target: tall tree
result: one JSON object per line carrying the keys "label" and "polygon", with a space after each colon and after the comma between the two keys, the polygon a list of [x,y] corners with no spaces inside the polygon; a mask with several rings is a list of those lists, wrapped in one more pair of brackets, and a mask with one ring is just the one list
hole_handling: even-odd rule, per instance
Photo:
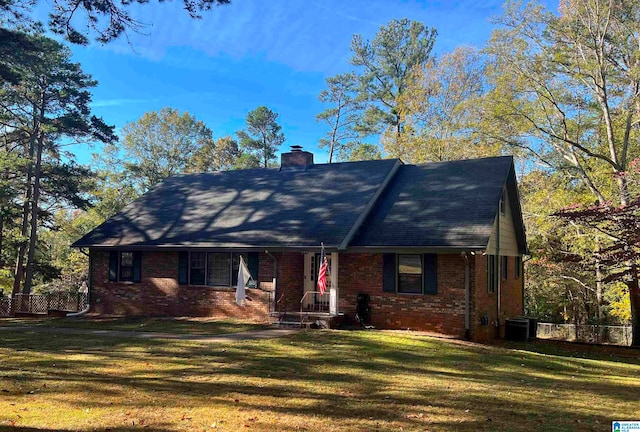
{"label": "tall tree", "polygon": [[[632,1],[582,0],[567,0],[562,2],[557,15],[533,4],[522,8],[513,3],[508,4],[506,13],[500,21],[504,27],[494,33],[486,52],[491,56],[490,79],[493,87],[484,104],[483,135],[514,148],[521,148],[549,167],[569,173],[575,180],[583,182],[600,205],[614,200],[626,206],[630,201],[630,191],[625,177],[615,173],[627,171],[629,161],[637,157],[640,119],[640,57],[640,4]],[[602,265],[594,254],[597,290],[602,293]],[[631,302],[633,318],[640,315],[640,310]],[[637,279],[632,290],[638,290]]]}
{"label": "tall tree", "polygon": [[328,147],[329,151],[328,163],[332,162],[336,151],[339,155],[344,149],[358,144],[360,133],[357,127],[364,104],[357,96],[358,82],[354,73],[346,73],[337,75],[326,79],[327,88],[321,91],[318,98],[323,104],[329,104],[328,108],[316,116],[316,121],[323,121],[328,127],[327,135],[319,140],[319,148]]}
{"label": "tall tree", "polygon": [[268,167],[270,162],[276,158],[276,153],[280,145],[285,141],[285,137],[282,132],[282,128],[278,123],[278,114],[274,112],[265,106],[260,106],[247,114],[246,121],[246,129],[237,132],[241,148],[254,154],[258,159],[263,167]]}
{"label": "tall tree", "polygon": [[352,57],[351,62],[357,69],[359,84],[359,98],[368,104],[360,125],[361,130],[371,133],[379,133],[387,129],[392,129],[396,137],[402,133],[402,117],[398,107],[398,99],[405,91],[413,69],[425,65],[430,58],[437,34],[435,28],[428,28],[422,23],[406,19],[394,19],[380,29],[372,41],[364,40],[361,35],[354,35],[351,44]]}
{"label": "tall tree", "polygon": [[206,140],[203,146],[196,150],[193,157],[191,167],[186,170],[189,172],[202,172],[221,171],[234,169],[239,159],[242,155],[237,142],[230,136],[226,136],[215,140]]}
{"label": "tall tree", "polygon": [[484,94],[484,60],[475,48],[467,47],[458,47],[453,52],[445,54],[437,59],[431,59],[424,64],[414,68],[403,93],[397,99],[397,110],[405,121],[402,134],[396,138],[394,131],[389,131],[382,137],[387,153],[413,163],[450,160],[492,155],[498,153],[499,149],[482,141],[475,131],[476,118],[480,115],[477,111],[478,99]]}
{"label": "tall tree", "polygon": [[[58,43],[39,34],[27,35],[32,44],[38,48],[38,56],[12,69],[17,73],[16,85],[5,81],[0,90],[0,121],[6,132],[5,138],[13,140],[14,148],[27,162],[23,179],[24,195],[22,202],[22,218],[13,292],[18,292],[24,276],[23,292],[29,293],[33,282],[35,260],[40,223],[41,205],[48,198],[54,199],[59,198],[81,202],[82,187],[72,181],[71,171],[75,169],[74,164],[63,164],[60,160],[60,141],[75,142],[96,141],[109,142],[115,139],[113,128],[108,126],[100,119],[92,115],[89,106],[91,99],[89,89],[96,85],[89,75],[83,73],[79,65],[70,61],[71,55],[70,51]],[[52,189],[44,188],[48,177],[61,171],[65,173],[47,185]],[[81,181],[88,173],[84,169],[77,179]]]}
{"label": "tall tree", "polygon": [[[209,165],[216,158],[216,147],[212,132],[204,123],[187,112],[182,113],[169,107],[146,113],[137,121],[126,124],[123,128],[124,138],[119,145],[111,144],[106,147],[102,158],[116,183],[125,183],[133,186],[138,194],[142,194],[161,181],[172,175],[196,170],[196,166],[204,171],[216,171],[221,166]],[[116,181],[114,177],[122,177]]]}

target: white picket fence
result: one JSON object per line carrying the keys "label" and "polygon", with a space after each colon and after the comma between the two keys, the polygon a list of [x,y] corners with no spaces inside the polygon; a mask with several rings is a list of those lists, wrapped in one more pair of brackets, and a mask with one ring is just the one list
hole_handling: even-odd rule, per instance
{"label": "white picket fence", "polygon": [[612,344],[617,345],[630,346],[632,338],[632,333],[631,326],[582,325],[542,323],[539,322],[537,326],[537,337],[541,339],[549,339],[584,342],[598,344]]}

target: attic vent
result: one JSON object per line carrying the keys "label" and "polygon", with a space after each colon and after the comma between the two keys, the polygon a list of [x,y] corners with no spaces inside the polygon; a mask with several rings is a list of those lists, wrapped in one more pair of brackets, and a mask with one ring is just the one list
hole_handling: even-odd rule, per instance
{"label": "attic vent", "polygon": [[313,153],[302,150],[302,146],[298,145],[291,145],[291,151],[287,153],[283,153],[281,157],[281,170],[288,169],[304,169],[314,164]]}

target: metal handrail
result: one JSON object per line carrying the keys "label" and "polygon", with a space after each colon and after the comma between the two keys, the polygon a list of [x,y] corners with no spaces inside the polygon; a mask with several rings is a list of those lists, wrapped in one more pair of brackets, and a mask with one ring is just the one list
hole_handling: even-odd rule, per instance
{"label": "metal handrail", "polygon": [[300,302],[301,306],[301,312],[303,312],[305,299],[306,299],[308,295],[312,294],[314,295],[319,294],[321,298],[326,296],[327,298],[326,304],[328,305],[330,300],[330,294],[329,290],[326,290],[323,294],[319,291],[309,291],[305,292]]}

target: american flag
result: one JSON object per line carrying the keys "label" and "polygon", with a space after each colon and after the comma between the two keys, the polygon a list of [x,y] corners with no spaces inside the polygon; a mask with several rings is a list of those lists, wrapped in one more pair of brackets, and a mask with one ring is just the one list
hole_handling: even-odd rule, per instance
{"label": "american flag", "polygon": [[324,245],[322,245],[320,260],[320,265],[317,282],[318,288],[321,295],[323,295],[327,287],[327,279],[328,261],[325,252]]}

